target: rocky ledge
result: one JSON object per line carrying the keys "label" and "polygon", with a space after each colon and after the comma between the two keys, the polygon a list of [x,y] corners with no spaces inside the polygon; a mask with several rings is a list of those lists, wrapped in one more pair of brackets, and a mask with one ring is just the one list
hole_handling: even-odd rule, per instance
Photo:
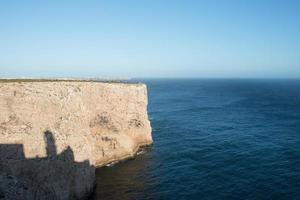
{"label": "rocky ledge", "polygon": [[88,197],[93,190],[95,179],[95,168],[120,160],[134,156],[140,147],[152,144],[151,128],[147,113],[147,89],[145,84],[139,84],[70,80],[38,80],[34,81],[22,80],[0,80],[0,199],[82,199]]}

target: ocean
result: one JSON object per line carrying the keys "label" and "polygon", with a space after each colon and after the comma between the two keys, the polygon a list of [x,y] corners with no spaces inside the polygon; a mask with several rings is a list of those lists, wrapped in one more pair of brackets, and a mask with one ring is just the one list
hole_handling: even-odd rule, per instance
{"label": "ocean", "polygon": [[239,200],[254,199],[300,199],[300,80],[274,79],[146,79],[141,81],[147,84],[149,100],[148,108],[154,142],[153,146],[145,150],[134,159],[119,163],[113,166],[98,169],[96,175],[97,186],[94,199],[126,199],[189,200],[197,199],[208,200],[235,199]]}

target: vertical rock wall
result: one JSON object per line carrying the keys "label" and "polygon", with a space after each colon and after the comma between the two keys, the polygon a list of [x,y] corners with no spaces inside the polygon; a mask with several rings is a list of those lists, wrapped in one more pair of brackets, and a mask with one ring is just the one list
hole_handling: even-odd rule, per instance
{"label": "vertical rock wall", "polygon": [[111,162],[133,156],[140,146],[152,144],[151,129],[147,114],[147,90],[145,84],[104,83],[98,82],[76,81],[0,81],[0,195],[9,199],[11,194],[15,194],[14,200],[18,198],[16,193],[20,193],[20,199],[30,199],[48,197],[56,199],[78,199],[88,196],[94,187],[94,168]]}

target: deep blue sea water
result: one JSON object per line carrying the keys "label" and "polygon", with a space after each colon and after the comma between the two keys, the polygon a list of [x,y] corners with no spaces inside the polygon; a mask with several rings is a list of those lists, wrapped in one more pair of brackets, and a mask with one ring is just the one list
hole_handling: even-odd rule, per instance
{"label": "deep blue sea water", "polygon": [[97,171],[97,180],[96,199],[179,199],[186,200],[201,199],[205,200],[224,199],[300,199],[300,80],[273,80],[205,79],[154,79],[150,80],[142,80],[148,85],[149,103],[149,115],[153,130],[154,146],[144,154],[138,156],[134,159],[109,167],[102,168]]}

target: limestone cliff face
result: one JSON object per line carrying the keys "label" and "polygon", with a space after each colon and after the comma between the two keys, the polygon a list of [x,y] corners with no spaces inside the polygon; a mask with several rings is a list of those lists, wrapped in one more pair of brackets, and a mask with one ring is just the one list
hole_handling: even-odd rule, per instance
{"label": "limestone cliff face", "polygon": [[[50,194],[59,199],[72,199],[81,198],[89,194],[93,187],[94,181],[94,168],[118,160],[133,156],[141,145],[152,144],[151,129],[147,114],[147,90],[144,84],[109,83],[76,81],[38,81],[0,82],[0,192],[9,184],[9,180],[17,179],[20,185],[42,185],[24,189],[23,197],[34,198],[43,197]],[[7,197],[11,193],[2,191],[3,195]]]}

